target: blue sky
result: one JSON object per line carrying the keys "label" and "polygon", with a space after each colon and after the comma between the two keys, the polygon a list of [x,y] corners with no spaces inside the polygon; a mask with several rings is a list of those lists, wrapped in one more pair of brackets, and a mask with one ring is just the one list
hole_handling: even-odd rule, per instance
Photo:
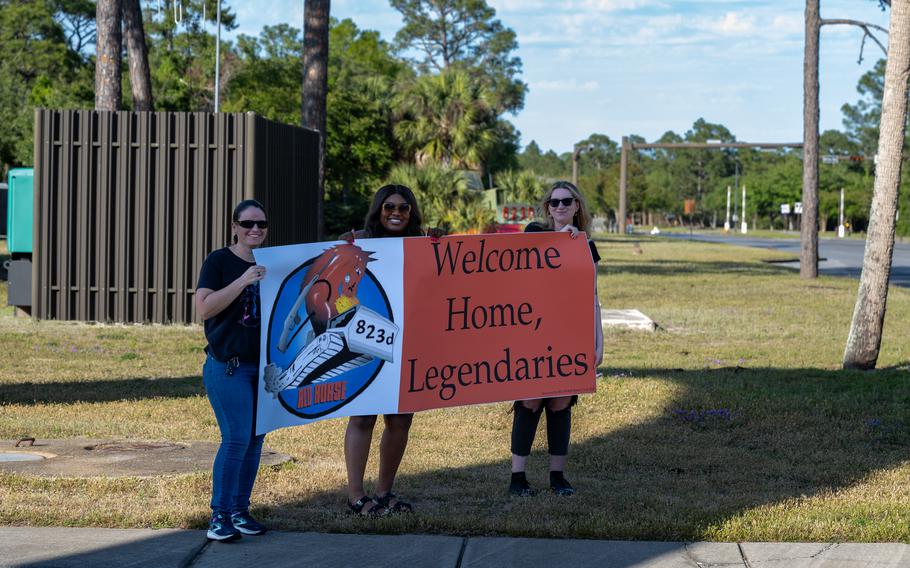
{"label": "blue sky", "polygon": [[[524,81],[530,86],[523,110],[509,117],[521,132],[522,146],[535,139],[542,148],[564,152],[593,132],[605,134],[618,141],[622,135],[639,134],[651,142],[669,129],[682,134],[700,117],[726,125],[739,140],[758,142],[796,142],[802,139],[802,63],[804,43],[803,0],[489,0],[500,20],[517,32]],[[867,41],[862,65],[857,63],[862,33],[853,26],[826,26],[821,31],[821,129],[842,128],[841,105],[857,101],[856,83],[881,55],[879,47]],[[239,17],[238,33],[257,35],[263,26],[283,22],[302,27],[303,0],[253,0],[242,2],[227,0]],[[400,15],[384,0],[332,0],[331,11],[334,18],[352,18],[358,27],[377,30],[389,41],[401,26]],[[822,0],[822,17],[866,20],[887,28],[888,17],[873,0]]]}

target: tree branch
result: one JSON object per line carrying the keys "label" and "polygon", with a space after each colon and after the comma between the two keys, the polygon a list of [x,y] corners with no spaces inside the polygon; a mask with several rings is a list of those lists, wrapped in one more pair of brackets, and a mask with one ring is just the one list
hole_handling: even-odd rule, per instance
{"label": "tree branch", "polygon": [[[867,37],[871,38],[882,50],[887,58],[887,49],[871,31],[870,28],[872,28],[888,35],[888,30],[882,27],[872,23],[849,19],[822,19],[818,22],[820,26],[831,25],[850,25],[858,27],[864,30],[863,43]],[[860,63],[862,60],[862,49],[860,55]]]}

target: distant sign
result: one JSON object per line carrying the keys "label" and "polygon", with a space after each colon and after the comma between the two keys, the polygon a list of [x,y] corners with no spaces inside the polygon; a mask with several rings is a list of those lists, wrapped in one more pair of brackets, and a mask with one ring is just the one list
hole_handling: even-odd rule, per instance
{"label": "distant sign", "polygon": [[684,202],[684,212],[686,215],[690,215],[694,214],[696,210],[695,201],[694,199],[685,199]]}
{"label": "distant sign", "polygon": [[784,203],[786,204],[781,204],[780,209],[782,215],[786,215],[790,214],[791,210],[790,204],[788,203]]}
{"label": "distant sign", "polygon": [[535,210],[534,205],[517,203],[506,203],[497,212],[497,222],[502,223],[511,223],[532,221],[535,217]]}
{"label": "distant sign", "polygon": [[797,201],[794,205],[794,213],[800,216],[803,212],[802,203]]}

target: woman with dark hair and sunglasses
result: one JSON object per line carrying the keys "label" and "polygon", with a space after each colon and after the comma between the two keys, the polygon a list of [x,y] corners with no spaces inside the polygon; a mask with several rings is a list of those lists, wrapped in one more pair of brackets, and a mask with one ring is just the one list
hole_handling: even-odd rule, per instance
{"label": "woman with dark hair and sunglasses", "polygon": [[[550,489],[555,495],[568,496],[574,494],[575,490],[564,476],[571,430],[571,408],[577,401],[577,395],[518,401],[513,404],[513,424],[511,436],[512,470],[509,493],[518,496],[529,496],[535,493],[528,483],[525,472],[540,417],[544,408],[547,416],[547,435],[549,454],[549,472]],[[582,195],[574,185],[564,180],[554,184],[544,195],[539,206],[543,222],[532,222],[526,227],[525,232],[558,231],[570,232],[575,239],[579,232],[587,232],[591,225],[591,218]],[[595,311],[595,366],[601,365],[603,354],[603,335],[599,302],[596,291],[596,276],[595,272],[595,293],[592,306]],[[596,246],[589,239],[589,245],[595,266],[600,259]]]}
{"label": "woman with dark hair and sunglasses", "polygon": [[268,234],[268,221],[263,205],[256,200],[243,200],[235,208],[231,217],[232,245],[211,252],[204,262],[196,288],[195,301],[197,312],[204,321],[207,357],[203,369],[205,389],[220,428],[222,440],[213,465],[212,516],[207,535],[210,540],[223,541],[235,540],[244,534],[257,536],[267,530],[249,515],[249,500],[258,469],[264,436],[256,436],[254,430],[254,397],[257,386],[260,355],[260,313],[259,282],[265,277],[265,267],[256,264],[252,251],[262,245]]}
{"label": "woman with dark hair and sunglasses", "polygon": [[[413,513],[413,506],[397,497],[391,490],[407,445],[413,414],[385,414],[384,419],[385,426],[380,443],[379,473],[374,497],[368,496],[364,488],[364,476],[369,454],[373,430],[377,419],[375,415],[350,417],[345,434],[344,447],[348,481],[347,498],[351,514],[367,516],[380,516],[390,513]],[[425,236],[422,226],[422,217],[413,192],[406,185],[384,185],[376,191],[364,222],[364,229],[342,235],[341,239]],[[429,232],[432,236],[441,236],[442,232],[432,228]]]}

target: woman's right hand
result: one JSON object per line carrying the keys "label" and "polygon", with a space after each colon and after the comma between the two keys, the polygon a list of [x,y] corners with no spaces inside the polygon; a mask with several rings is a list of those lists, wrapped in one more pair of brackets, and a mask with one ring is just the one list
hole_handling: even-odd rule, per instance
{"label": "woman's right hand", "polygon": [[259,265],[254,265],[246,270],[239,278],[244,287],[248,286],[264,279],[266,271],[266,267]]}

